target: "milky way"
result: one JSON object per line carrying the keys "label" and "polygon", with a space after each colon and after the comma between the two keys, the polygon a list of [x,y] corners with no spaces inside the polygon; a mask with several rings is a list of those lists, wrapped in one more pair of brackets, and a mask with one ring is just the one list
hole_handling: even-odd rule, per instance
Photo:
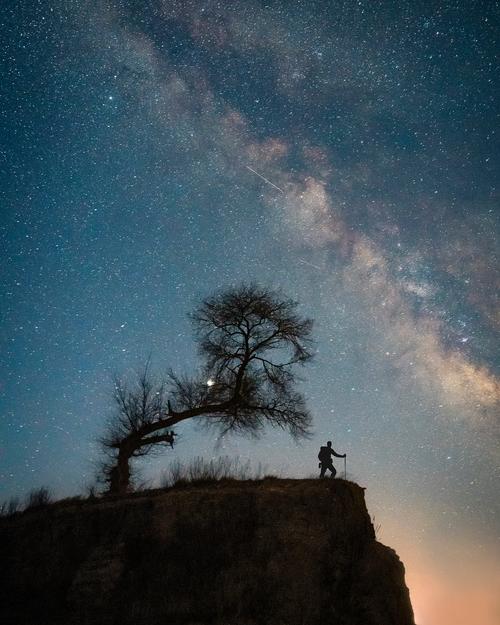
{"label": "milky way", "polygon": [[[182,426],[175,449],[141,464],[145,478],[155,480],[171,459],[227,454],[262,463],[270,472],[301,477],[316,472],[318,445],[331,437],[337,450],[348,452],[348,474],[367,488],[367,500],[383,541],[395,548],[404,560],[418,622],[426,625],[496,624],[500,552],[500,424],[498,175],[499,167],[498,45],[500,8],[498,2],[181,2],[154,0],[139,2],[54,2],[7,2],[1,26],[10,44],[3,50],[1,182],[3,270],[1,274],[1,497],[24,496],[33,486],[48,485],[60,496],[79,492],[91,481],[99,450],[95,442],[110,411],[111,374],[129,374],[151,355],[156,370],[191,370],[197,359],[187,314],[200,299],[222,286],[253,280],[281,289],[301,303],[301,311],[314,319],[317,354],[301,382],[315,420],[315,437],[297,446],[281,432],[269,431],[259,442],[234,438],[217,443],[214,435],[191,425]],[[469,577],[457,575],[457,562],[468,561]]]}

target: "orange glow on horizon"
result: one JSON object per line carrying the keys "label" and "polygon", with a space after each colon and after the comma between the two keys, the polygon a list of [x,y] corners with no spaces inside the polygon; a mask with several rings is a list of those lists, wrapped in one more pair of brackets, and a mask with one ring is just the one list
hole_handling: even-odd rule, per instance
{"label": "orange glow on horizon", "polygon": [[414,611],[416,625],[500,625],[500,556],[496,544],[484,549],[470,542],[459,543],[456,539],[444,537],[436,545],[436,539],[414,543],[409,542],[411,531],[406,536],[400,534],[393,543],[405,567],[406,573],[406,583],[410,590],[410,595]]}

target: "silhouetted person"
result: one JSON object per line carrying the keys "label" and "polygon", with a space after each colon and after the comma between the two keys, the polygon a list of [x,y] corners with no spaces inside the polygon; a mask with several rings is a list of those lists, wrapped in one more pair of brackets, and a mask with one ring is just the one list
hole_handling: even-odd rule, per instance
{"label": "silhouetted person", "polygon": [[319,467],[321,470],[320,474],[320,478],[326,477],[325,476],[326,469],[331,472],[331,477],[334,478],[337,472],[332,462],[332,456],[340,458],[345,458],[347,454],[339,454],[334,451],[332,447],[332,442],[328,441],[326,446],[321,446],[318,456],[319,461],[320,459]]}

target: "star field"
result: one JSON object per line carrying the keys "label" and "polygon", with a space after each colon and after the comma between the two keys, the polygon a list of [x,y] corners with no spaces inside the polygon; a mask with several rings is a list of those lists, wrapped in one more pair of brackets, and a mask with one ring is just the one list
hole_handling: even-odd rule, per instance
{"label": "star field", "polygon": [[[316,358],[304,371],[302,386],[314,417],[315,437],[297,446],[282,433],[270,431],[259,441],[231,438],[217,445],[214,436],[188,423],[181,428],[175,450],[141,464],[144,476],[154,481],[172,459],[229,454],[264,464],[269,472],[300,477],[317,472],[316,449],[328,439],[347,456],[349,475],[364,487],[383,541],[396,549],[403,561],[419,625],[493,625],[497,622],[500,549],[499,503],[500,455],[499,260],[498,173],[500,169],[498,45],[500,8],[498,2],[330,2],[146,0],[142,2],[74,0],[43,2],[5,2],[1,28],[8,45],[2,47],[1,162],[2,244],[0,364],[0,497],[24,496],[31,488],[48,484],[59,497],[80,492],[92,479],[99,451],[96,441],[109,414],[112,373],[131,374],[150,354],[156,370],[190,371],[198,358],[187,315],[200,299],[222,286],[253,280],[281,289],[301,303],[301,312],[315,319]],[[458,572],[465,559],[468,572]]]}

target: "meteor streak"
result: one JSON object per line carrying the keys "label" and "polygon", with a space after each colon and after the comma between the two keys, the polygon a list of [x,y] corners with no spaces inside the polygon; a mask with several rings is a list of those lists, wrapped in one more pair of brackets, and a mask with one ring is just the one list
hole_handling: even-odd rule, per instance
{"label": "meteor streak", "polygon": [[283,194],[284,194],[284,191],[276,185],[262,175],[260,174],[249,166],[245,165],[246,168],[255,174],[263,180],[272,186]]}
{"label": "meteor streak", "polygon": [[298,260],[300,263],[308,265],[315,268],[320,271],[322,271],[322,270],[319,266],[315,265],[312,263],[301,258],[298,259]]}

